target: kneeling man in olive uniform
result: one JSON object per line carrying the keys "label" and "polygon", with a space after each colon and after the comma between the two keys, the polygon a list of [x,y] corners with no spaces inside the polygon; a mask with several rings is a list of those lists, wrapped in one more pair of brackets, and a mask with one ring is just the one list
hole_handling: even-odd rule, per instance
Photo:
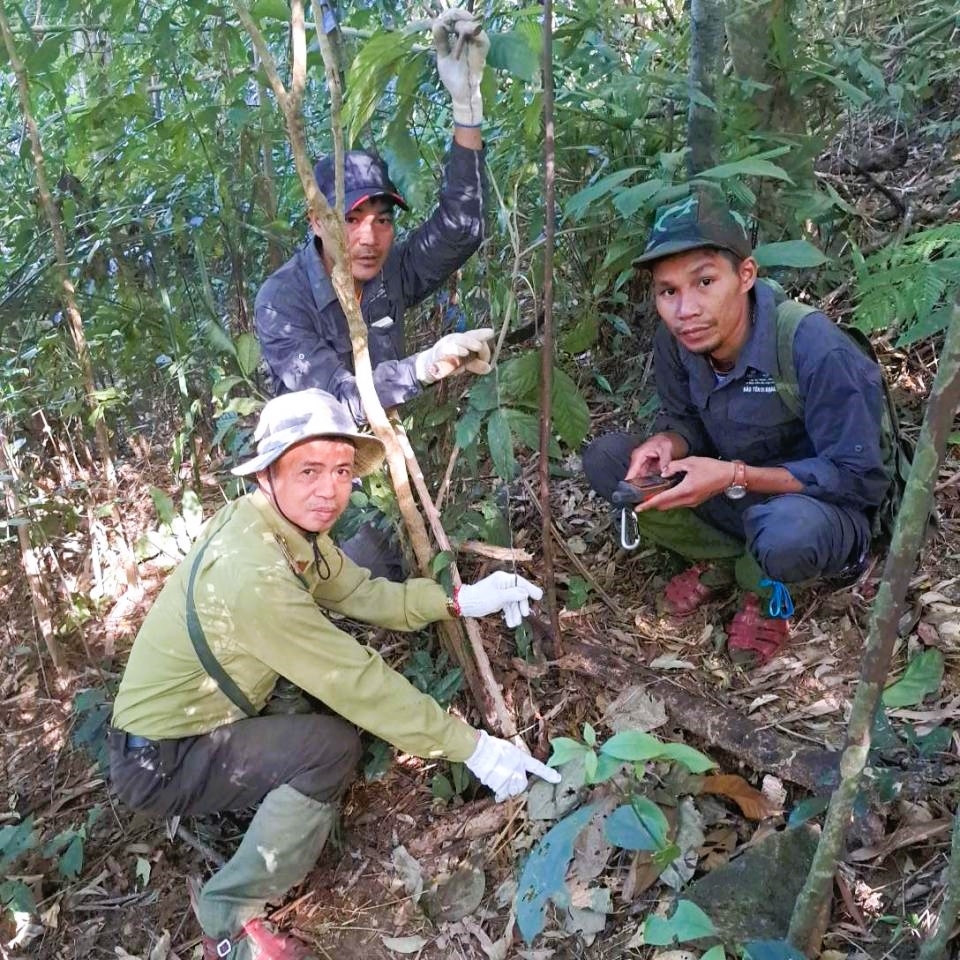
{"label": "kneeling man in olive uniform", "polygon": [[[388,629],[410,631],[443,619],[501,613],[509,625],[516,625],[542,591],[521,577],[501,571],[460,589],[451,597],[432,579],[416,578],[400,583],[375,578],[344,556],[327,535],[349,501],[353,479],[379,468],[385,455],[379,440],[360,434],[349,412],[327,393],[313,389],[278,396],[264,407],[255,435],[258,454],[233,472],[256,477],[257,490],[223,507],[164,586],[135,640],[116,700],[110,737],[111,773],[116,792],[129,807],[161,816],[196,815],[260,805],[235,855],[194,896],[194,907],[204,933],[204,958],[310,958],[301,942],[267,929],[262,920],[266,901],[279,899],[310,871],[336,818],[338,799],[353,775],[361,753],[357,726],[416,756],[461,761],[501,800],[525,790],[529,772],[555,783],[559,775],[507,741],[492,737],[447,713],[328,617],[333,613]],[[333,714],[261,715],[278,679],[285,678],[325,704]]]}

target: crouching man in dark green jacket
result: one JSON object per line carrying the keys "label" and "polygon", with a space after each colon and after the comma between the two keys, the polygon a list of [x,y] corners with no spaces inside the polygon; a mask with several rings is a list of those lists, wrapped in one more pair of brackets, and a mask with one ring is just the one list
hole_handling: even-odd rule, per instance
{"label": "crouching man in dark green jacket", "polygon": [[[266,901],[280,898],[310,871],[336,818],[338,798],[354,773],[360,753],[357,725],[415,756],[462,761],[501,800],[525,790],[529,772],[556,783],[558,775],[510,743],[487,735],[449,714],[327,617],[329,612],[394,630],[413,630],[446,618],[502,613],[508,625],[516,625],[542,591],[521,577],[502,572],[461,588],[452,599],[431,579],[411,579],[402,584],[373,578],[335,547],[327,535],[348,502],[354,478],[377,470],[385,456],[379,440],[360,435],[350,415],[331,395],[312,389],[280,396],[264,406],[256,433],[257,455],[233,472],[257,477],[258,490],[223,507],[157,597],[137,636],[117,695],[110,738],[111,774],[118,795],[132,808],[163,816],[208,813],[260,805],[235,855],[198,891],[193,904],[204,933],[204,959],[309,958],[302,943],[266,929],[261,919]],[[280,677],[306,690],[337,714],[259,715]]]}

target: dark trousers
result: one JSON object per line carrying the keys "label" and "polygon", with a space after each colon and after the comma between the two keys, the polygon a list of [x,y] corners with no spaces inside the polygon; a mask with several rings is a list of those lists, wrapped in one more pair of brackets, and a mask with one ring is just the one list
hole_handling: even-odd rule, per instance
{"label": "dark trousers", "polygon": [[[683,509],[638,515],[641,534],[691,560],[735,558],[724,543],[735,540],[768,578],[790,583],[840,574],[865,557],[870,541],[870,521],[864,513],[799,494],[772,496],[749,494],[738,501],[717,495],[690,511]],[[583,451],[582,461],[589,484],[603,498],[609,500],[618,482],[625,477],[632,451],[645,439],[628,433],[611,433],[597,439]],[[721,536],[711,538],[711,530]]]}
{"label": "dark trousers", "polygon": [[286,784],[302,795],[323,802],[335,801],[352,778],[360,759],[360,740],[354,727],[343,719],[332,715],[299,714],[255,717],[228,724],[205,735],[153,742],[146,746],[132,746],[126,733],[112,729],[109,735],[111,778],[120,799],[131,808],[160,816],[193,815],[240,809],[260,803],[271,790]]}

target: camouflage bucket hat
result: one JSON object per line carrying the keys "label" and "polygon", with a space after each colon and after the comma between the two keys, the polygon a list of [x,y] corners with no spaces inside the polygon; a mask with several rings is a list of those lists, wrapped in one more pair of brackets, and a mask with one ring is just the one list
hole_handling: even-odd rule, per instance
{"label": "camouflage bucket hat", "polygon": [[751,255],[752,250],[743,218],[728,207],[719,191],[703,188],[694,188],[689,197],[657,209],[651,231],[643,254],[632,262],[637,266],[665,257],[697,248],[710,247],[728,250],[743,260]]}
{"label": "camouflage bucket hat", "polygon": [[290,449],[305,440],[312,439],[342,440],[351,444],[356,450],[354,465],[355,474],[360,477],[370,474],[380,466],[385,456],[384,446],[378,438],[361,434],[348,410],[333,396],[315,387],[272,398],[263,408],[255,432],[256,456],[232,468],[231,472],[238,476],[247,476],[266,469]]}

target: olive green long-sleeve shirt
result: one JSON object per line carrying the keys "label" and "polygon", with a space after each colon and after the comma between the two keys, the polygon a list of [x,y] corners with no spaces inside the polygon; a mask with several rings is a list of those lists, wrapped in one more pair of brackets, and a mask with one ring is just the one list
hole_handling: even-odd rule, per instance
{"label": "olive green long-sleeve shirt", "polygon": [[155,740],[204,734],[222,725],[246,718],[205,672],[194,651],[186,626],[186,590],[191,568],[199,549],[210,540],[196,574],[194,594],[197,612],[209,646],[224,669],[255,707],[262,708],[280,674],[298,685],[341,716],[410,754],[463,761],[475,750],[476,733],[468,724],[450,715],[384,663],[378,654],[335,626],[326,615],[331,612],[387,629],[413,630],[450,616],[445,591],[430,579],[413,578],[402,584],[371,578],[321,534],[317,542],[322,557],[319,570],[309,541],[298,529],[286,521],[259,491],[230,503],[212,518],[203,536],[166,583],[144,621],[133,646],[114,706],[113,723],[117,728]]}

